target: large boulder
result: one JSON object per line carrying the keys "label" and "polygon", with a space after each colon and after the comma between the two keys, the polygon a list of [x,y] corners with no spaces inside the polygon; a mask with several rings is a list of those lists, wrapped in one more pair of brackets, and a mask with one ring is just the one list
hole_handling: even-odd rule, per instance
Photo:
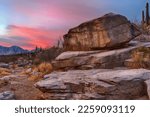
{"label": "large boulder", "polygon": [[66,50],[87,50],[96,49],[111,48],[115,48],[120,46],[128,42],[133,39],[137,36],[140,35],[140,32],[137,27],[133,24],[124,16],[118,14],[110,13],[105,15],[104,16],[97,19],[91,20],[93,21],[86,22],[80,25],[79,26],[69,30],[68,34],[64,35],[64,46]]}
{"label": "large boulder", "polygon": [[38,88],[43,92],[50,93],[50,95],[49,99],[137,99],[141,97],[146,96],[148,100],[148,98],[149,86],[147,90],[147,86],[145,85],[145,81],[150,79],[150,70],[140,69],[131,69],[133,70],[127,69],[123,70],[107,69],[94,69],[90,70],[73,70],[65,72],[54,72],[49,75],[46,79],[38,82],[34,85]]}
{"label": "large boulder", "polygon": [[124,65],[125,60],[130,58],[131,53],[138,48],[148,46],[146,45],[150,45],[149,43],[142,43],[138,44],[134,45],[136,46],[131,46],[126,48],[113,50],[109,51],[105,51],[103,52],[99,50],[97,51],[71,51],[65,52],[59,55],[52,63],[54,69],[57,70],[62,70],[79,69],[84,69],[103,68],[101,69],[108,68],[106,69],[110,68],[119,67],[125,66]]}

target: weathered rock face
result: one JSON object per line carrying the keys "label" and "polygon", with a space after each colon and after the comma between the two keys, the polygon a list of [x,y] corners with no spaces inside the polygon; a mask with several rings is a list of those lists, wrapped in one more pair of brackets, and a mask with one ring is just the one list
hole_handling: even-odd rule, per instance
{"label": "weathered rock face", "polygon": [[102,17],[99,18],[82,24],[77,27],[74,28],[69,30],[68,34],[64,35],[64,45],[67,50],[89,50],[94,49],[111,48],[116,48],[116,47],[126,43],[128,42],[137,36],[141,34],[140,33],[138,29],[135,25],[131,24],[126,17],[117,14],[109,13],[111,14],[107,14]]}
{"label": "weathered rock face", "polygon": [[150,100],[150,80],[146,80],[148,81],[145,81],[147,89],[147,92],[149,100]]}
{"label": "weathered rock face", "polygon": [[136,99],[140,97],[147,96],[147,91],[149,91],[149,86],[147,90],[147,88],[145,84],[145,81],[150,79],[150,70],[140,69],[136,69],[128,70],[130,69],[124,70],[116,70],[98,69],[95,69],[91,70],[75,70],[64,72],[54,72],[49,75],[45,80],[40,81],[34,85],[41,90],[41,91],[50,93],[50,95],[49,99]]}
{"label": "weathered rock face", "polygon": [[145,81],[147,89],[147,92],[149,100],[150,100],[150,80],[146,80],[148,81]]}
{"label": "weathered rock face", "polygon": [[98,51],[82,51],[74,52],[68,51],[70,52],[65,52],[58,56],[55,61],[52,62],[53,67],[55,70],[59,70],[59,69],[63,70],[78,69],[85,69],[102,68],[109,68],[120,67],[124,65],[124,61],[127,59],[129,59],[132,51],[140,47],[146,46],[149,44],[145,43],[139,45],[133,46],[126,48],[113,50],[104,52]]}

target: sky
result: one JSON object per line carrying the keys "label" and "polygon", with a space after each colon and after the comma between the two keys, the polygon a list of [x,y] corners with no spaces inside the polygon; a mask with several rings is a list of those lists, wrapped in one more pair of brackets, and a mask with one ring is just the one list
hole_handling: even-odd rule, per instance
{"label": "sky", "polygon": [[130,20],[132,21],[136,20],[140,21],[141,17],[141,11],[145,9],[145,6],[146,0],[0,0],[0,45],[5,46],[12,46],[14,45],[19,46],[25,49],[31,50],[35,48],[36,46],[44,48],[54,46],[57,42],[57,40],[62,38],[64,34],[66,34],[70,28],[77,26],[82,23],[99,17],[107,13],[112,12],[121,14],[125,16]]}

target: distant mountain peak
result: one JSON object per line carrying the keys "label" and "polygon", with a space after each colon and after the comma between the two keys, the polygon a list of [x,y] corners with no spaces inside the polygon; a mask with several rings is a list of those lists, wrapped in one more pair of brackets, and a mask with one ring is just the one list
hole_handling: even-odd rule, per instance
{"label": "distant mountain peak", "polygon": [[29,52],[29,51],[22,48],[18,46],[4,47],[6,46],[0,46],[0,55],[9,55],[20,54],[24,54]]}

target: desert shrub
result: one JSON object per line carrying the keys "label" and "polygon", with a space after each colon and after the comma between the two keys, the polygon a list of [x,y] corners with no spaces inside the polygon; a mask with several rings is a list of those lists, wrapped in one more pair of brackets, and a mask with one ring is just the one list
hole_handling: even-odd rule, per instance
{"label": "desert shrub", "polygon": [[8,63],[10,62],[17,61],[15,60],[19,57],[17,55],[13,56],[15,55],[9,56],[11,55],[6,55],[4,56],[0,56],[0,62]]}
{"label": "desert shrub", "polygon": [[35,64],[39,64],[43,62],[50,62],[56,58],[57,56],[63,52],[63,49],[61,48],[51,47],[53,48],[48,48],[41,51],[42,52],[37,53],[35,58],[34,61]]}
{"label": "desert shrub", "polygon": [[9,82],[5,80],[0,80],[0,88],[6,86]]}
{"label": "desert shrub", "polygon": [[8,69],[4,68],[0,68],[0,76],[4,76],[12,74],[10,73],[12,72]]}
{"label": "desert shrub", "polygon": [[0,62],[9,63],[9,62],[13,62],[17,60],[19,60],[17,59],[21,57],[28,60],[28,58],[29,60],[32,55],[32,53],[30,54],[24,54],[10,55],[1,55],[0,58]]}
{"label": "desert shrub", "polygon": [[32,81],[38,80],[42,78],[43,78],[44,75],[51,73],[53,69],[51,64],[47,62],[44,62],[42,63],[33,69],[33,71],[30,75],[29,80],[34,80]]}
{"label": "desert shrub", "polygon": [[146,47],[143,47],[139,48],[137,50],[133,51],[132,55],[131,55],[133,62],[137,64],[133,64],[135,65],[132,67],[136,68],[134,67],[143,68],[148,68],[149,70],[150,66],[150,48]]}
{"label": "desert shrub", "polygon": [[37,68],[37,71],[45,74],[50,73],[52,70],[52,65],[49,63],[43,62],[45,63],[41,63]]}
{"label": "desert shrub", "polygon": [[148,47],[141,47],[139,48],[135,51],[144,52],[146,54],[148,54],[150,52],[150,48]]}
{"label": "desert shrub", "polygon": [[42,74],[39,74],[35,75],[31,75],[29,78],[30,81],[36,81],[40,80],[43,76]]}
{"label": "desert shrub", "polygon": [[139,52],[135,51],[134,53],[133,51],[132,58],[135,62],[143,62],[144,59],[143,52]]}
{"label": "desert shrub", "polygon": [[150,59],[150,48],[146,47],[142,47],[140,48],[139,48],[132,53],[132,57],[134,61],[140,62],[147,61],[147,59]]}

